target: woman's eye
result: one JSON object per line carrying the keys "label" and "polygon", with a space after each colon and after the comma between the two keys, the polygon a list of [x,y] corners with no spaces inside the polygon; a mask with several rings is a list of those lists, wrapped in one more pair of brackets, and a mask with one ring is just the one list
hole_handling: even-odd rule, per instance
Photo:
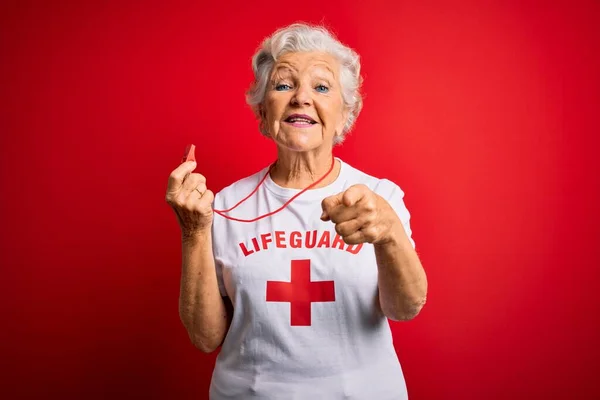
{"label": "woman's eye", "polygon": [[326,93],[330,90],[329,89],[327,86],[323,85],[318,85],[315,89],[320,92],[325,93]]}
{"label": "woman's eye", "polygon": [[279,84],[275,86],[275,88],[277,91],[281,91],[290,89],[290,85],[284,84]]}

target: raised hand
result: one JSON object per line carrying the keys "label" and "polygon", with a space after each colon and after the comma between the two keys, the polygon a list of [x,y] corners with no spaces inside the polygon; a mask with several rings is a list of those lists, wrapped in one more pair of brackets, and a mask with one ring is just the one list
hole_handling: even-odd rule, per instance
{"label": "raised hand", "polygon": [[321,217],[323,221],[332,221],[335,225],[335,230],[343,239],[348,244],[370,243],[375,244],[381,244],[391,239],[393,228],[396,224],[401,223],[396,213],[386,200],[362,184],[357,184],[340,193],[325,198],[322,202],[323,213]]}
{"label": "raised hand", "polygon": [[211,190],[207,189],[206,183],[206,179],[203,175],[193,172],[197,165],[196,161],[189,160],[193,157],[188,157],[188,161],[185,161],[170,174],[166,194],[166,201],[171,207],[174,210],[184,238],[192,237],[197,235],[210,233],[213,216],[212,204],[214,200],[214,194]]}

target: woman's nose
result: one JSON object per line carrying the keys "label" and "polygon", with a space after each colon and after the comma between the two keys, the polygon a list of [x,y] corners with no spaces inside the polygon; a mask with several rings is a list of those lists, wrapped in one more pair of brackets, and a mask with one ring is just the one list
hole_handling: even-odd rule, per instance
{"label": "woman's nose", "polygon": [[310,91],[310,90],[311,89],[304,85],[300,85],[297,89],[293,97],[292,98],[292,103],[298,105],[311,105],[312,103],[312,99]]}

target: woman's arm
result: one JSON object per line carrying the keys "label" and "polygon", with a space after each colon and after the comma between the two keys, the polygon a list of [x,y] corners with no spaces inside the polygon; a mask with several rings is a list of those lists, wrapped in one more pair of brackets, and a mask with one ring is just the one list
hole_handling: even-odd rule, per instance
{"label": "woman's arm", "polygon": [[[388,201],[363,184],[356,184],[342,192],[322,200],[323,213],[321,219],[325,221],[330,220],[335,224],[336,232],[341,235],[347,244],[371,243],[374,245],[378,269],[379,303],[384,314],[391,320],[408,320],[414,318],[420,311],[426,301],[427,289],[427,279],[423,268],[398,214]],[[398,187],[396,195],[401,199],[403,194]]]}
{"label": "woman's arm", "polygon": [[383,312],[390,320],[409,320],[414,318],[420,311],[426,302],[428,284],[426,274],[399,218],[391,230],[390,234],[386,240],[374,245],[378,269],[379,301]]}
{"label": "woman's arm", "polygon": [[209,353],[217,349],[222,343],[228,331],[233,311],[229,299],[221,297],[218,285],[212,246],[212,236],[210,230],[190,237],[182,238],[182,268],[179,303],[179,312],[180,318],[187,331],[192,342],[202,352]]}

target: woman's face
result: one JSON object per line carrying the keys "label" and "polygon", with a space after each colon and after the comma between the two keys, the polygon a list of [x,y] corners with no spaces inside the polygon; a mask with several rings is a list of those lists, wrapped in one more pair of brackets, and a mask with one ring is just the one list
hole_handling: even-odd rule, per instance
{"label": "woman's face", "polygon": [[339,79],[339,64],[335,58],[329,54],[316,52],[285,53],[274,65],[270,81],[267,85],[265,99],[262,109],[263,122],[271,138],[281,147],[294,151],[308,151],[332,146],[334,137],[342,134],[348,113],[344,106]]}

